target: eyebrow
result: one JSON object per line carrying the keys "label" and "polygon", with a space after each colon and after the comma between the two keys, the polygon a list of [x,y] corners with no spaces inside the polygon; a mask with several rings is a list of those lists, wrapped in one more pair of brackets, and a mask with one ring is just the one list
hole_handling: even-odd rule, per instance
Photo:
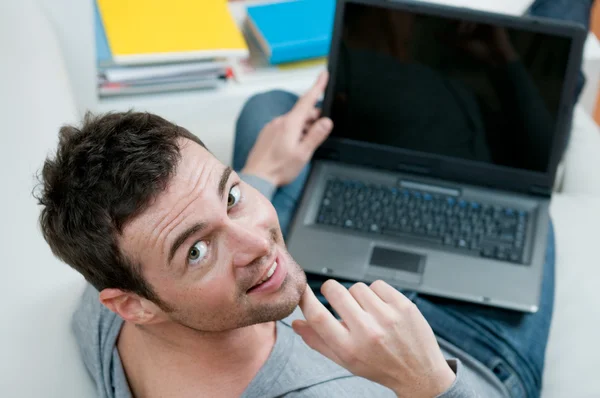
{"label": "eyebrow", "polygon": [[[207,223],[201,222],[193,225],[188,228],[184,231],[178,235],[171,246],[169,253],[168,262],[170,264],[175,254],[179,248],[183,243],[189,239],[189,237],[199,232],[207,227]],[[226,167],[223,172],[220,178],[217,192],[220,198],[223,199],[224,195],[225,188],[232,172],[233,171],[231,167]]]}
{"label": "eyebrow", "polygon": [[179,248],[189,237],[207,227],[207,223],[198,223],[188,228],[180,234],[177,237],[171,247],[169,255],[168,262],[171,263],[172,259]]}
{"label": "eyebrow", "polygon": [[232,168],[228,166],[224,170],[221,176],[219,183],[218,190],[218,194],[221,199],[223,199],[224,195],[225,188],[227,184],[229,178],[232,172]]}

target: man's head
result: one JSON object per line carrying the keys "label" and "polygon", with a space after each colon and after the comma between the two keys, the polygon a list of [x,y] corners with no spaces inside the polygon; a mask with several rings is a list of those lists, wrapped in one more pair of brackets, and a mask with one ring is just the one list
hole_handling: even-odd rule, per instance
{"label": "man's head", "polygon": [[[200,331],[221,331],[282,318],[294,309],[305,286],[305,276],[286,251],[275,211],[270,202],[209,153],[200,140],[186,130],[152,114],[128,112],[86,117],[81,128],[62,127],[56,158],[46,160],[42,173],[42,189],[38,199],[43,206],[40,222],[44,236],[57,256],[77,270],[100,291],[101,302],[126,320],[139,324],[174,322]],[[268,273],[276,261],[277,265],[274,275],[264,284],[254,288]]]}

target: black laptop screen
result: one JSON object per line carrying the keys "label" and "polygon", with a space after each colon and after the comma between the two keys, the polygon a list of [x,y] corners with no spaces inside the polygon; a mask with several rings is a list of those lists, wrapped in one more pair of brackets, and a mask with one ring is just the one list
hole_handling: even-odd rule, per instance
{"label": "black laptop screen", "polygon": [[542,172],[548,171],[553,140],[571,43],[571,38],[470,22],[360,4],[347,3],[344,15],[343,30],[333,85],[331,115],[335,125],[332,136],[426,153]]}

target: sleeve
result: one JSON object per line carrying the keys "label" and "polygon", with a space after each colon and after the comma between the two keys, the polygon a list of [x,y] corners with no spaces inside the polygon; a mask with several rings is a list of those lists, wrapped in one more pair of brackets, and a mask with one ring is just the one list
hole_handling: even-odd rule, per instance
{"label": "sleeve", "polygon": [[449,365],[456,375],[456,379],[449,389],[445,392],[437,396],[437,398],[478,398],[479,396],[468,384],[466,379],[464,376],[463,366],[461,362],[457,359],[451,359],[447,361]]}
{"label": "sleeve", "polygon": [[257,190],[262,194],[270,201],[271,201],[275,192],[277,187],[271,183],[259,177],[253,175],[241,173],[240,176],[241,180],[250,185]]}

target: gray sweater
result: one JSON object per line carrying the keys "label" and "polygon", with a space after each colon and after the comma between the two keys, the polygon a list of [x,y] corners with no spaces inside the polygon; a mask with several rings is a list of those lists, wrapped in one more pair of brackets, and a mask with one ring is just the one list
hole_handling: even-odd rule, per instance
{"label": "gray sweater", "polygon": [[[293,314],[277,323],[277,336],[275,345],[266,362],[244,392],[241,398],[310,397],[387,397],[395,397],[394,393],[387,388],[363,378],[354,375],[307,346],[303,341],[291,328],[291,321],[303,317],[298,308]],[[132,398],[116,344],[119,334],[124,321],[99,302],[98,293],[92,286],[87,286],[73,318],[73,327],[86,367],[96,384],[98,397],[105,398]],[[509,397],[505,388],[489,370],[466,354],[440,339],[443,352],[457,377],[450,389],[439,397],[441,398],[502,397]],[[251,176],[243,176],[244,180],[254,186],[270,198],[274,191],[273,187],[261,180]]]}

